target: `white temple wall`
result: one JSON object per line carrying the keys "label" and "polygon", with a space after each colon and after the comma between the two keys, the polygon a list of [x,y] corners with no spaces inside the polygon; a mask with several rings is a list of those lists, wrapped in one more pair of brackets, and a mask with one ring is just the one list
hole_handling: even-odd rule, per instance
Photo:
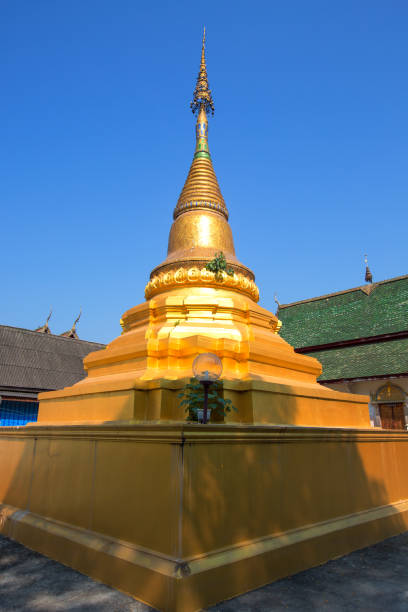
{"label": "white temple wall", "polygon": [[381,427],[378,405],[375,401],[376,395],[381,388],[388,383],[393,386],[400,388],[406,394],[404,411],[406,424],[408,427],[408,377],[394,377],[390,376],[389,378],[382,378],[365,380],[363,379],[356,379],[352,381],[345,382],[343,381],[327,383],[323,385],[338,391],[369,395],[370,399],[369,408],[371,425],[374,427]]}

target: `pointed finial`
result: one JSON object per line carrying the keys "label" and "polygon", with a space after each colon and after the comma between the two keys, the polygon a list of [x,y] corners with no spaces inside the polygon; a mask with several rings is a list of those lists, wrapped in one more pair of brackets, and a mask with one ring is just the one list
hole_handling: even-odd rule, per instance
{"label": "pointed finial", "polygon": [[52,313],[52,308],[51,308],[48,316],[46,320],[46,324],[48,327],[48,323],[51,317]]}
{"label": "pointed finial", "polygon": [[193,113],[197,113],[201,108],[207,113],[211,111],[212,115],[214,114],[214,107],[211,90],[210,90],[208,81],[205,56],[205,28],[204,26],[202,45],[201,60],[199,73],[197,79],[197,83],[194,92],[192,101],[190,105]]}
{"label": "pointed finial", "polygon": [[274,300],[277,305],[276,315],[277,317],[279,313],[279,309],[281,305],[278,299],[277,293],[274,293]]}
{"label": "pointed finial", "polygon": [[48,316],[44,325],[39,327],[34,330],[35,331],[42,333],[51,333],[48,323],[51,317],[52,313],[52,308],[51,308]]}
{"label": "pointed finial", "polygon": [[205,25],[203,28],[202,51],[201,58],[201,65],[204,65],[205,67]]}
{"label": "pointed finial", "polygon": [[72,331],[75,331],[76,326],[80,319],[82,314],[82,308],[80,308],[80,311],[78,317],[76,318],[72,327]]}
{"label": "pointed finial", "polygon": [[367,253],[364,256],[364,261],[366,266],[365,275],[365,282],[368,283],[372,283],[373,281],[373,277],[368,265]]}
{"label": "pointed finial", "polygon": [[76,332],[76,326],[81,317],[82,313],[82,308],[81,308],[78,316],[75,320],[71,329],[61,334],[61,336],[66,337],[78,339],[78,336]]}

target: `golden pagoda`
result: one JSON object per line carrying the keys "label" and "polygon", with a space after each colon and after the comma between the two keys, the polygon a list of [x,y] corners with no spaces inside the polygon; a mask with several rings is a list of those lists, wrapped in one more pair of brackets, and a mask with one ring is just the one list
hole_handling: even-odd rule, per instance
{"label": "golden pagoda", "polygon": [[[275,315],[257,304],[259,293],[253,272],[236,258],[232,233],[228,221],[228,212],[212,163],[208,139],[208,115],[214,113],[214,105],[207,75],[204,31],[199,72],[190,108],[197,117],[195,129],[196,142],[192,164],[174,211],[168,244],[167,258],[153,269],[145,289],[146,301],[124,313],[121,320],[122,334],[108,345],[106,349],[89,354],[83,362],[89,376],[72,387],[41,395],[39,421],[69,420],[162,419],[183,420],[185,416],[177,404],[176,392],[192,374],[192,361],[201,352],[214,352],[222,359],[224,390],[241,409],[227,418],[245,422],[287,422],[292,419],[283,402],[278,414],[264,400],[248,403],[244,391],[259,389],[253,396],[267,398],[266,392],[277,391],[276,385],[288,395],[287,384],[291,385],[290,396],[297,392],[303,397],[312,395],[316,404],[330,396],[334,402],[336,393],[322,388],[316,381],[322,369],[317,359],[295,353],[294,349],[279,336],[280,323]],[[336,416],[342,406],[345,421],[354,424],[365,424],[367,420],[362,407],[351,416],[348,403],[336,398]],[[296,423],[315,424],[321,422],[320,408],[311,412],[308,399],[304,411],[297,409]],[[146,393],[150,396],[155,389],[156,397],[154,407],[146,408]],[[332,424],[337,417],[327,413],[326,424]]]}
{"label": "golden pagoda", "polygon": [[[367,397],[334,391],[315,382],[322,368],[317,360],[297,353],[280,336],[278,318],[257,304],[258,293],[252,272],[236,259],[226,206],[211,163],[208,145],[208,115],[214,107],[208,83],[203,40],[200,69],[191,109],[197,114],[195,154],[188,176],[175,209],[166,260],[153,270],[146,288],[146,301],[126,312],[122,318],[123,333],[103,350],[89,354],[84,361],[88,377],[71,387],[40,395],[39,421],[23,427],[0,427],[0,532],[50,557],[135,596],[162,612],[192,612],[407,530],[408,526],[408,481],[403,468],[408,456],[407,432],[370,429]],[[237,408],[220,420],[204,424],[187,422],[177,394],[192,374],[192,361],[199,353],[216,353],[223,363],[223,394]]]}

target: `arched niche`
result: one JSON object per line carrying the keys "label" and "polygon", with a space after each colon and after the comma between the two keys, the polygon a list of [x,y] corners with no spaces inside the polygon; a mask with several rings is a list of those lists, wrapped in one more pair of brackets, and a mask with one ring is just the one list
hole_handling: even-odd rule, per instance
{"label": "arched niche", "polygon": [[377,392],[375,397],[375,401],[379,403],[385,403],[389,402],[393,403],[398,402],[398,403],[406,401],[406,395],[404,391],[399,387],[393,384],[387,383],[379,388]]}
{"label": "arched niche", "polygon": [[408,421],[407,406],[407,394],[398,386],[389,382],[379,387],[374,397],[373,403],[376,407],[376,412],[381,424],[381,427],[385,429],[405,429]]}

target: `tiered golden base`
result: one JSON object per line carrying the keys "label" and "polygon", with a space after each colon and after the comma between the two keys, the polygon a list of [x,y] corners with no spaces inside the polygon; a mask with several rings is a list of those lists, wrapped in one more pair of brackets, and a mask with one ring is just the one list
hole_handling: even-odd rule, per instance
{"label": "tiered golden base", "polygon": [[84,361],[89,376],[72,387],[40,395],[39,422],[56,422],[131,420],[184,420],[185,416],[179,405],[177,394],[185,382],[192,374],[192,362],[199,352],[215,352],[223,361],[224,395],[232,399],[238,411],[226,416],[227,421],[246,423],[274,423],[308,425],[359,427],[369,427],[369,416],[366,397],[341,393],[323,387],[315,381],[321,370],[320,363],[313,358],[298,354],[278,334],[278,318],[246,296],[231,290],[197,287],[172,290],[131,309],[122,316],[123,333],[103,350],[89,355]]}

